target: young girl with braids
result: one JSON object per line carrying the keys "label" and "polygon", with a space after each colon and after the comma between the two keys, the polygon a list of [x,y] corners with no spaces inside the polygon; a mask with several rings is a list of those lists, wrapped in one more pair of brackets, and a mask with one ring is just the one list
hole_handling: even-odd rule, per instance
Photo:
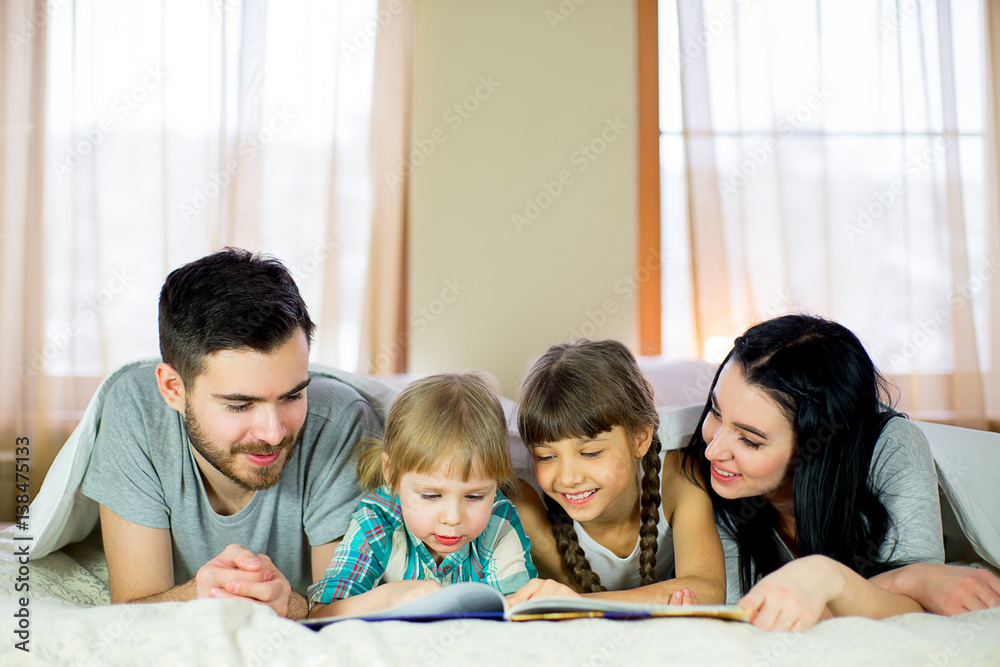
{"label": "young girl with braids", "polygon": [[357,464],[359,482],[367,489],[345,535],[321,581],[309,588],[310,617],[366,613],[404,603],[452,583],[472,581],[485,583],[506,594],[515,592],[537,574],[528,554],[530,547],[511,501],[503,493],[513,478],[504,413],[492,378],[486,374],[463,372],[425,377],[408,384],[392,402],[386,418],[384,441],[363,441]]}
{"label": "young girl with braids", "polygon": [[555,345],[533,365],[522,386],[517,427],[534,460],[534,470],[544,501],[524,483],[515,500],[524,527],[532,542],[532,558],[543,579],[534,579],[509,599],[513,604],[530,598],[579,593],[631,601],[682,604],[717,604],[725,601],[725,575],[723,553],[707,493],[683,475],[681,453],[662,453],[657,430],[659,422],[651,388],[628,349],[618,341],[604,340]]}

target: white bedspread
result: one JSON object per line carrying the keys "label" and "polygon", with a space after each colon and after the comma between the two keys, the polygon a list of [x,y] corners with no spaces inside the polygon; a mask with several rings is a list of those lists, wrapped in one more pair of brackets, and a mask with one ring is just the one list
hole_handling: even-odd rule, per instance
{"label": "white bedspread", "polygon": [[[912,614],[879,621],[848,617],[827,621],[804,633],[765,633],[747,624],[707,619],[659,619],[636,621],[587,620],[514,623],[465,620],[425,623],[351,621],[334,624],[318,632],[279,617],[265,607],[242,601],[202,600],[184,603],[108,605],[107,570],[96,533],[86,542],[66,547],[30,564],[30,654],[15,649],[11,630],[0,647],[0,665],[211,665],[215,666],[306,665],[524,665],[572,666],[635,665],[751,665],[910,665],[921,666],[1000,665],[1000,608],[948,618],[927,614]],[[0,532],[0,597],[8,627],[18,604],[13,585],[18,564],[13,559],[12,530]]]}

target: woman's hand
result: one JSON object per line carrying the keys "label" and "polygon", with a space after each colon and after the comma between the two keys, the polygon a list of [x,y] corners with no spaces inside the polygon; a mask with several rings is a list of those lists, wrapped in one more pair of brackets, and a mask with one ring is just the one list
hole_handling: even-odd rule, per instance
{"label": "woman's hand", "polygon": [[831,617],[826,605],[840,594],[844,586],[844,566],[826,557],[814,555],[792,561],[762,579],[737,603],[740,607],[751,612],[751,623],[758,628],[770,631],[800,631],[810,628],[821,619]]}
{"label": "woman's hand", "polygon": [[579,594],[567,586],[551,579],[545,579],[533,578],[520,589],[508,597],[509,604],[513,605],[529,599],[553,597],[578,597]]}
{"label": "woman's hand", "polygon": [[1000,607],[1000,579],[987,570],[969,567],[929,563],[915,563],[872,578],[872,582],[889,591],[910,597],[928,611],[948,616],[989,608]]}

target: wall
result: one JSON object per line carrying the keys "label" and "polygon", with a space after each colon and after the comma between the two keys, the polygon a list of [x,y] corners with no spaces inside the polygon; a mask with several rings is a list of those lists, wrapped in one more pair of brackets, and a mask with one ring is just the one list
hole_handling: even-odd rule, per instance
{"label": "wall", "polygon": [[636,337],[636,298],[629,282],[635,272],[637,239],[636,66],[635,9],[632,2],[506,0],[500,4],[466,0],[421,0],[417,5],[414,73],[414,110],[409,253],[411,347],[409,371],[416,373],[479,367],[498,375],[506,395],[513,396],[528,361],[551,345],[578,335],[618,338],[631,345]]}

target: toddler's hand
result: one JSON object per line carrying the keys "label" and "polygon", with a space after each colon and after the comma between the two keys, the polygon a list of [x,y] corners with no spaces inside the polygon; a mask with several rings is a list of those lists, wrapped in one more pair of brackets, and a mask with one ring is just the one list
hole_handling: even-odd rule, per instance
{"label": "toddler's hand", "polygon": [[558,597],[576,597],[580,595],[570,588],[554,580],[534,578],[529,581],[526,585],[514,593],[508,596],[509,605],[513,605],[526,600],[535,598]]}
{"label": "toddler's hand", "polygon": [[349,616],[362,615],[405,604],[442,588],[437,582],[420,580],[400,580],[381,584],[366,592],[350,597],[338,599],[328,603],[317,603],[310,611],[309,618],[329,616]]}
{"label": "toddler's hand", "polygon": [[403,580],[384,585],[378,588],[384,588],[387,594],[385,606],[397,606],[407,603],[431,593],[441,588],[441,585],[434,581],[424,580]]}

